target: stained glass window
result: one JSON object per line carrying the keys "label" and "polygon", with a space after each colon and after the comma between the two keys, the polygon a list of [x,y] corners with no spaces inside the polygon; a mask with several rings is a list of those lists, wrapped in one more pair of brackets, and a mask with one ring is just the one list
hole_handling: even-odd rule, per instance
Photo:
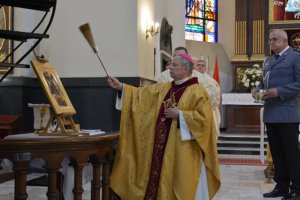
{"label": "stained glass window", "polygon": [[190,40],[192,40],[210,42],[216,43],[217,41],[217,0],[186,0],[186,10],[185,33],[185,39]]}

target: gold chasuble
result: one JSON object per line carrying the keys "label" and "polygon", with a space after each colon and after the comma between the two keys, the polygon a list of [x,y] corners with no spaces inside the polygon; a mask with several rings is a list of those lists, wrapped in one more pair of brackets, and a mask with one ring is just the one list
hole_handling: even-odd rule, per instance
{"label": "gold chasuble", "polygon": [[[123,200],[194,200],[200,176],[200,170],[204,160],[207,176],[209,196],[211,200],[220,187],[220,177],[216,143],[216,132],[209,99],[205,89],[198,83],[197,78],[192,78],[180,85],[174,85],[174,82],[154,84],[150,86],[138,88],[124,84],[123,89],[123,101],[120,128],[120,141],[112,172],[110,186]],[[170,106],[170,102],[176,105],[182,113],[187,124],[191,132],[195,139],[182,141],[177,119],[171,119],[164,116],[163,112],[166,107]]]}

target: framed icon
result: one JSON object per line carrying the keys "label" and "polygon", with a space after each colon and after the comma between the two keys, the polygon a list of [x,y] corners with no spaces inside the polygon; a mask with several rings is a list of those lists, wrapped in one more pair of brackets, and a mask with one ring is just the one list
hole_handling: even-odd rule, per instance
{"label": "framed icon", "polygon": [[47,97],[50,103],[50,104],[56,115],[72,115],[76,113],[76,112],[73,106],[57,73],[55,69],[52,65],[47,62],[41,62],[34,60],[36,61],[31,61],[32,66],[38,78]]}
{"label": "framed icon", "polygon": [[[13,30],[13,8],[9,6],[4,6],[0,7],[0,30]],[[12,40],[11,40],[0,38],[0,62],[4,62],[3,61],[12,50],[13,43]],[[7,72],[8,68],[2,68],[1,66],[0,71],[0,73],[4,73]],[[6,62],[11,63],[12,63],[13,59],[13,58],[11,55]]]}
{"label": "framed icon", "polygon": [[269,0],[269,23],[272,24],[283,24],[300,23],[300,0]]}

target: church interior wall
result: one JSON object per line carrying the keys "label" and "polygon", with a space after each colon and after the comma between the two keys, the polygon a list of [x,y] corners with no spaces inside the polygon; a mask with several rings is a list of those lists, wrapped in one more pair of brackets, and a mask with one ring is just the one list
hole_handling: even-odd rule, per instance
{"label": "church interior wall", "polygon": [[[53,60],[55,65],[60,66],[61,76],[66,77],[102,77],[106,76],[96,56],[92,51],[78,29],[79,25],[89,22],[94,36],[95,41],[99,49],[101,59],[106,67],[109,74],[115,76],[137,76],[137,27],[136,23],[137,19],[137,1],[128,0],[122,1],[91,1],[67,0],[58,1],[56,19],[51,28],[50,35],[53,39],[48,40],[50,47],[50,60]],[[61,48],[61,44],[64,44]]]}
{"label": "church interior wall", "polygon": [[[93,1],[86,3],[76,0],[57,1],[57,8],[54,20],[49,32],[50,38],[43,40],[36,50],[40,54],[44,54],[55,67],[61,77],[101,77],[105,76],[98,60],[78,30],[79,25],[89,22],[91,26],[95,41],[99,48],[101,57],[109,72],[115,76],[136,76],[153,79],[160,73],[159,34],[146,40],[145,35],[145,28],[147,20],[160,23],[164,16],[168,19],[169,24],[173,26],[172,41],[173,48],[179,46],[186,46],[184,27],[185,13],[185,8],[184,1],[160,0],[123,1],[119,2],[110,1],[102,2]],[[233,56],[234,52],[234,12],[231,11],[234,6],[234,0],[229,0],[225,2],[219,1],[219,33],[218,38],[230,60]],[[35,25],[41,16],[37,12],[33,12],[23,9],[15,9],[15,30],[24,30],[29,29]],[[21,76],[30,77],[35,76],[31,69],[21,69],[14,72],[13,76]],[[32,53],[22,62],[29,63],[33,58]],[[15,58],[22,54],[25,48],[16,53]],[[32,43],[26,42],[27,48]],[[156,52],[156,55],[154,59],[154,47]],[[226,29],[220,29],[220,27],[226,27]]]}
{"label": "church interior wall", "polygon": [[[159,50],[159,34],[146,40],[144,19],[142,14],[142,8],[147,8],[151,19],[160,23],[164,16],[168,19],[169,24],[173,26],[172,41],[172,47],[181,46],[186,46],[184,27],[185,2],[169,0],[110,1],[91,1],[87,2],[76,0],[58,0],[56,12],[53,23],[49,31],[50,38],[43,40],[36,50],[39,55],[43,54],[56,69],[77,112],[74,116],[75,123],[80,123],[81,128],[90,129],[100,128],[106,131],[118,130],[119,114],[114,108],[115,92],[107,86],[104,72],[97,58],[77,28],[82,24],[89,21],[97,45],[99,48],[100,56],[110,75],[120,77],[123,82],[130,83],[137,86],[141,83],[140,78],[154,80],[160,70],[160,58],[158,52],[154,58],[154,49]],[[0,86],[0,115],[20,115],[23,120],[23,131],[28,131],[32,129],[33,114],[32,109],[27,107],[27,103],[48,103],[32,69],[15,69],[13,74],[6,78]],[[29,31],[36,25],[42,14],[22,9],[15,9],[14,30]],[[219,42],[223,45],[226,56],[230,59],[230,41],[227,36],[234,35],[234,28],[226,30],[226,34],[219,36]],[[21,62],[27,64],[34,58],[32,53]],[[25,49],[21,48],[15,55],[15,59],[23,55]],[[227,27],[226,21],[220,21],[219,27]],[[33,46],[31,42],[26,42],[25,47]],[[223,66],[221,60],[219,66]]]}
{"label": "church interior wall", "polygon": [[224,1],[219,1],[218,8],[218,42],[221,43],[228,58],[231,61],[234,56],[235,42],[235,0],[228,0]]}
{"label": "church interior wall", "polygon": [[[18,31],[31,32],[34,27],[39,23],[39,18],[40,20],[42,16],[41,13],[26,9],[14,8],[14,22],[13,27],[14,25],[14,30]],[[29,40],[23,44],[14,54],[14,60],[16,61],[23,56],[25,52],[34,44],[34,40]],[[29,69],[15,68],[13,72],[10,76],[17,76],[15,77],[24,76],[26,77],[35,76],[33,70]],[[21,62],[24,64],[29,64],[32,59],[34,59],[34,55],[31,53]],[[14,47],[18,45],[19,43],[20,42],[14,41]],[[34,51],[38,51],[38,46]]]}
{"label": "church interior wall", "polygon": [[235,19],[235,14],[234,10],[235,6],[235,0],[230,0],[226,1],[219,1],[218,8],[218,43],[211,43],[195,41],[186,40],[186,46],[192,56],[202,59],[205,59],[207,62],[207,70],[210,75],[213,75],[215,64],[215,58],[217,57],[218,61],[221,89],[222,92],[231,92],[233,85],[233,68],[231,62],[234,55],[234,47],[235,39],[234,41]]}
{"label": "church interior wall", "polygon": [[172,43],[173,49],[178,46],[185,46],[185,1],[180,1],[166,0],[167,2],[167,11],[166,9],[167,14],[167,18],[169,22],[169,24],[173,26],[172,41]]}
{"label": "church interior wall", "polygon": [[[97,58],[82,35],[78,28],[82,24],[89,22],[91,27],[94,38],[99,50],[101,59],[107,68],[108,73],[114,76],[137,76],[137,5],[136,1],[129,0],[116,2],[114,1],[88,1],[90,2],[75,0],[64,0],[62,1],[57,1],[57,7],[53,23],[48,31],[50,38],[42,41],[38,48],[39,54],[43,54],[56,68],[60,77],[102,77],[106,76]],[[19,29],[24,31],[24,26],[35,25],[40,18],[36,15],[31,16],[23,14],[30,11],[24,9],[20,9],[21,11],[16,12],[15,19],[15,30]],[[33,74],[29,72],[15,74],[29,76]],[[32,60],[32,55],[27,60]]]}
{"label": "church interior wall", "polygon": [[138,8],[139,24],[143,25],[142,32],[137,33],[141,35],[138,39],[139,47],[138,45],[139,72],[139,76],[145,78],[152,80],[157,79],[161,71],[161,67],[160,65],[161,61],[160,50],[160,40],[159,33],[152,37],[151,35],[146,41],[145,36],[145,19],[149,19],[150,21],[157,22],[161,25],[162,19],[165,18],[167,19],[169,24],[173,27],[172,38],[172,47],[174,48],[178,46],[185,46],[185,37],[184,39],[185,31],[184,27],[185,19],[185,1],[159,0],[142,0],[138,1],[139,9]]}
{"label": "church interior wall", "polygon": [[154,42],[156,38],[151,36],[151,34],[147,39],[146,36],[146,27],[148,24],[155,23],[157,19],[155,17],[155,11],[154,13],[155,8],[154,1],[152,0],[139,0],[137,3],[137,43],[138,43],[137,47],[138,51],[137,50],[138,68],[138,75],[141,77],[149,79],[153,79],[154,75]]}
{"label": "church interior wall", "polygon": [[[216,55],[218,58],[221,86],[221,93],[227,93],[233,90],[233,67],[230,61],[234,58],[235,38],[235,0],[228,0],[226,1],[219,1],[218,16],[218,42],[220,46],[218,53]],[[213,68],[211,68],[211,75],[213,72]],[[212,60],[211,63],[215,63]]]}
{"label": "church interior wall", "polygon": [[229,92],[232,88],[233,82],[232,75],[233,69],[227,54],[226,53],[221,43],[211,43],[195,41],[187,41],[187,47],[191,56],[206,60],[207,64],[207,73],[211,75],[212,76],[214,72],[215,63],[215,59],[217,56],[219,73],[220,78],[221,92]]}

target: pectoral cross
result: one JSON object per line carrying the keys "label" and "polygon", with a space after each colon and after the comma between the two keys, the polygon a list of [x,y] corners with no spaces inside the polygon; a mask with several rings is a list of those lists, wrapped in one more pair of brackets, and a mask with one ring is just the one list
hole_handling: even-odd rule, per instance
{"label": "pectoral cross", "polygon": [[167,109],[173,107],[173,105],[176,106],[177,105],[175,97],[175,95],[176,94],[172,93],[171,97],[167,99],[164,101],[163,100],[164,108],[165,109]]}

